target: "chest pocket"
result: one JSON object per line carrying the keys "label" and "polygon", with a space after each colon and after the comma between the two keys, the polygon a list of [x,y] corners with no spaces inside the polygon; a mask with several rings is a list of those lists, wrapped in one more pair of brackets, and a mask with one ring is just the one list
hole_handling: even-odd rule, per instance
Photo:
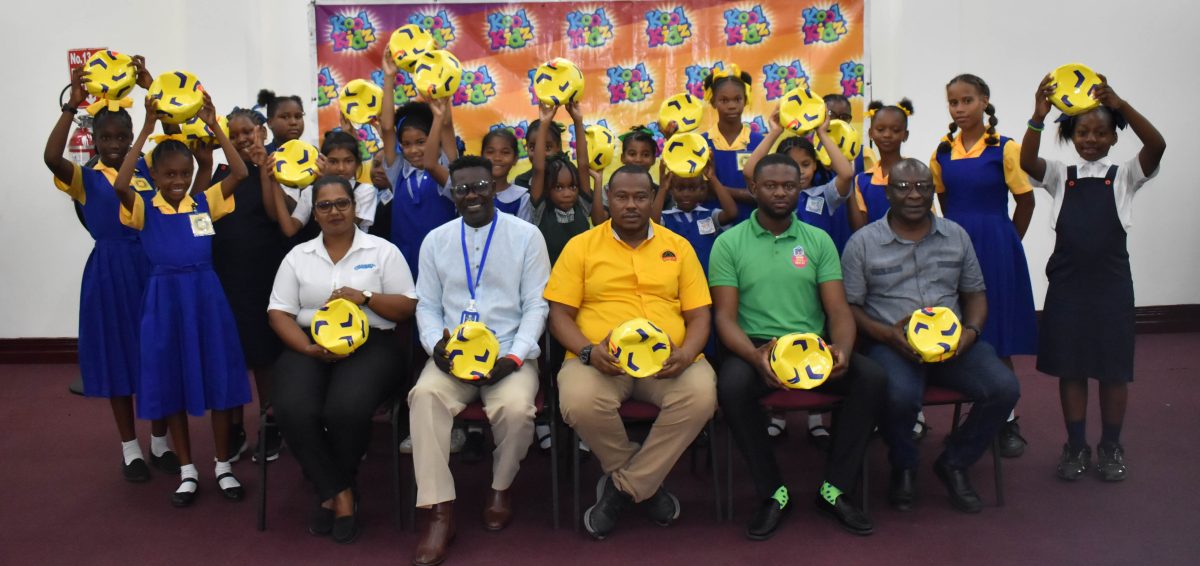
{"label": "chest pocket", "polygon": [[902,270],[902,266],[896,265],[897,266],[883,267],[873,267],[869,269],[871,275],[876,276],[884,276],[892,274],[898,273]]}

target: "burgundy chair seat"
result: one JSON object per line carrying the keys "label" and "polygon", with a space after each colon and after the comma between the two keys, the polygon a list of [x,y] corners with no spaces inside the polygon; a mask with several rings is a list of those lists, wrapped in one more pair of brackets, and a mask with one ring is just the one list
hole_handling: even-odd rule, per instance
{"label": "burgundy chair seat", "polygon": [[809,390],[778,390],[769,394],[762,399],[762,404],[773,410],[793,411],[826,409],[837,404],[841,400],[840,396],[826,394]]}
{"label": "burgundy chair seat", "polygon": [[949,389],[931,385],[927,385],[924,394],[922,403],[927,406],[938,405],[943,405],[959,403],[967,403],[973,400],[969,397],[962,393]]}
{"label": "burgundy chair seat", "polygon": [[623,402],[618,411],[621,418],[625,420],[643,421],[656,419],[660,411],[658,407],[650,403],[630,399]]}

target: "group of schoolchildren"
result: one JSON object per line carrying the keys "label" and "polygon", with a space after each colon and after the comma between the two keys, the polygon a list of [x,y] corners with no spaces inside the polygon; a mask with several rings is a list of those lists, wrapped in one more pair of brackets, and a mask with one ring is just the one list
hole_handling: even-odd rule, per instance
{"label": "group of schoolchildren", "polygon": [[[186,416],[211,413],[216,449],[215,478],[224,497],[237,501],[245,495],[230,466],[248,449],[241,408],[252,400],[246,370],[253,372],[260,404],[270,399],[271,367],[283,348],[265,318],[274,273],[288,248],[319,236],[307,190],[280,186],[273,177],[275,148],[304,134],[304,108],[300,97],[261,93],[258,107],[233,109],[224,134],[209,95],[197,116],[214,130],[215,144],[185,144],[164,125],[167,134],[146,156],[141,153],[159,121],[154,101],[147,101],[145,121],[137,135],[128,111],[101,109],[93,121],[97,158],[82,167],[62,157],[72,120],[85,96],[85,76],[74,72],[70,97],[48,139],[44,157],[58,187],[75,201],[95,244],[83,273],[78,349],[86,396],[109,398],[122,444],[122,473],[128,481],[148,481],[151,466],[181,479],[171,501],[178,506],[190,505],[200,478],[190,447]],[[1149,122],[1105,83],[1095,93],[1100,105],[1087,113],[1059,118],[1060,140],[1074,145],[1080,160],[1070,166],[1038,157],[1053,84],[1041,82],[1022,144],[1000,134],[988,84],[966,73],[945,86],[951,125],[930,159],[941,213],[969,233],[985,277],[989,317],[981,335],[1011,367],[1011,355],[1038,355],[1038,369],[1059,378],[1067,439],[1056,473],[1074,481],[1092,466],[1085,430],[1089,378],[1099,381],[1102,430],[1098,467],[1104,479],[1117,481],[1127,474],[1120,439],[1129,382],[1133,377],[1133,290],[1125,242],[1133,193],[1156,174],[1166,142]],[[902,158],[912,103],[869,104],[864,125],[872,146],[852,162],[834,150],[823,166],[811,138],[786,131],[772,113],[768,132],[755,132],[742,119],[753,93],[752,76],[727,63],[703,83],[714,125],[703,134],[713,152],[703,175],[685,179],[660,167],[652,219],[690,241],[706,270],[709,252],[720,231],[749,218],[755,202],[748,173],[770,151],[793,158],[802,172],[797,218],[828,232],[840,252],[855,229],[886,217],[888,173]],[[390,240],[401,250],[415,278],[422,238],[457,214],[448,194],[448,164],[462,153],[448,98],[395,106],[385,103],[377,122],[383,149],[367,164],[350,123],[326,133],[320,146],[322,173],[345,177],[353,186],[359,228]],[[579,103],[543,107],[525,135],[532,170],[508,181],[519,156],[518,139],[507,129],[489,131],[477,151],[492,163],[498,209],[536,225],[545,238],[552,264],[569,239],[606,220],[603,173],[563,152],[562,127],[554,121],[561,109],[580,134],[586,124]],[[1052,197],[1056,246],[1047,268],[1049,283],[1040,336],[1023,242],[1034,209],[1033,186],[1043,186]],[[655,169],[660,147],[649,129],[634,125],[621,139],[620,162]],[[1107,154],[1127,125],[1144,145],[1135,158],[1115,164]],[[137,396],[136,417],[153,421],[148,466],[135,434],[133,396]],[[1001,434],[1004,455],[1017,456],[1025,446],[1014,419]],[[824,97],[831,119],[852,120],[849,101],[839,94]],[[282,447],[279,433],[268,419],[264,454],[273,461]],[[385,52],[383,92],[394,90],[397,68]],[[821,415],[808,416],[813,442],[828,442]],[[144,60],[137,57],[138,85],[150,86]],[[827,127],[819,127],[813,136],[830,149]],[[213,169],[213,151],[219,146],[226,163]],[[773,437],[786,429],[781,417],[770,424]],[[539,426],[539,444],[547,448],[550,434]],[[582,134],[575,150],[587,156]],[[1010,216],[1009,193],[1017,205]]]}

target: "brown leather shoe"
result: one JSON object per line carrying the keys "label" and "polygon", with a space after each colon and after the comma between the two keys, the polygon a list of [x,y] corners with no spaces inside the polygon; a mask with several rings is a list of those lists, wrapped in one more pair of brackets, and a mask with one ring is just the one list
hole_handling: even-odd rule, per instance
{"label": "brown leather shoe", "polygon": [[453,515],[453,501],[435,504],[431,509],[424,511],[426,520],[419,538],[412,563],[415,566],[435,566],[441,564],[445,559],[448,547],[455,537],[455,531]]}
{"label": "brown leather shoe", "polygon": [[489,492],[488,502],[485,507],[483,513],[484,526],[489,531],[498,531],[504,529],[508,524],[512,516],[512,507],[510,495],[510,490],[506,490],[500,491],[492,489]]}

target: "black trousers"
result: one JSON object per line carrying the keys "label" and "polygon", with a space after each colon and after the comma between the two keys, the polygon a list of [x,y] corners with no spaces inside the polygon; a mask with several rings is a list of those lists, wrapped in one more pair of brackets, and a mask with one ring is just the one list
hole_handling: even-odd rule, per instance
{"label": "black trousers", "polygon": [[[863,355],[853,353],[846,375],[827,381],[813,391],[843,396],[844,400],[838,412],[831,440],[831,451],[825,467],[825,480],[847,494],[853,494],[857,490],[868,441],[887,398],[887,377],[881,366]],[[748,464],[758,499],[769,498],[777,488],[784,485],[767,429],[770,416],[759,400],[773,391],[751,364],[735,355],[727,354],[718,374],[717,387],[719,407],[731,430],[732,437]],[[755,340],[756,346],[765,342]]]}
{"label": "black trousers", "polygon": [[372,417],[379,405],[394,391],[401,377],[402,359],[401,349],[394,332],[371,329],[369,341],[348,357],[335,363],[328,363],[287,349],[276,363],[272,392],[275,417],[284,438],[306,476],[314,485],[321,502],[346,489],[354,487],[358,466],[369,444]]}

